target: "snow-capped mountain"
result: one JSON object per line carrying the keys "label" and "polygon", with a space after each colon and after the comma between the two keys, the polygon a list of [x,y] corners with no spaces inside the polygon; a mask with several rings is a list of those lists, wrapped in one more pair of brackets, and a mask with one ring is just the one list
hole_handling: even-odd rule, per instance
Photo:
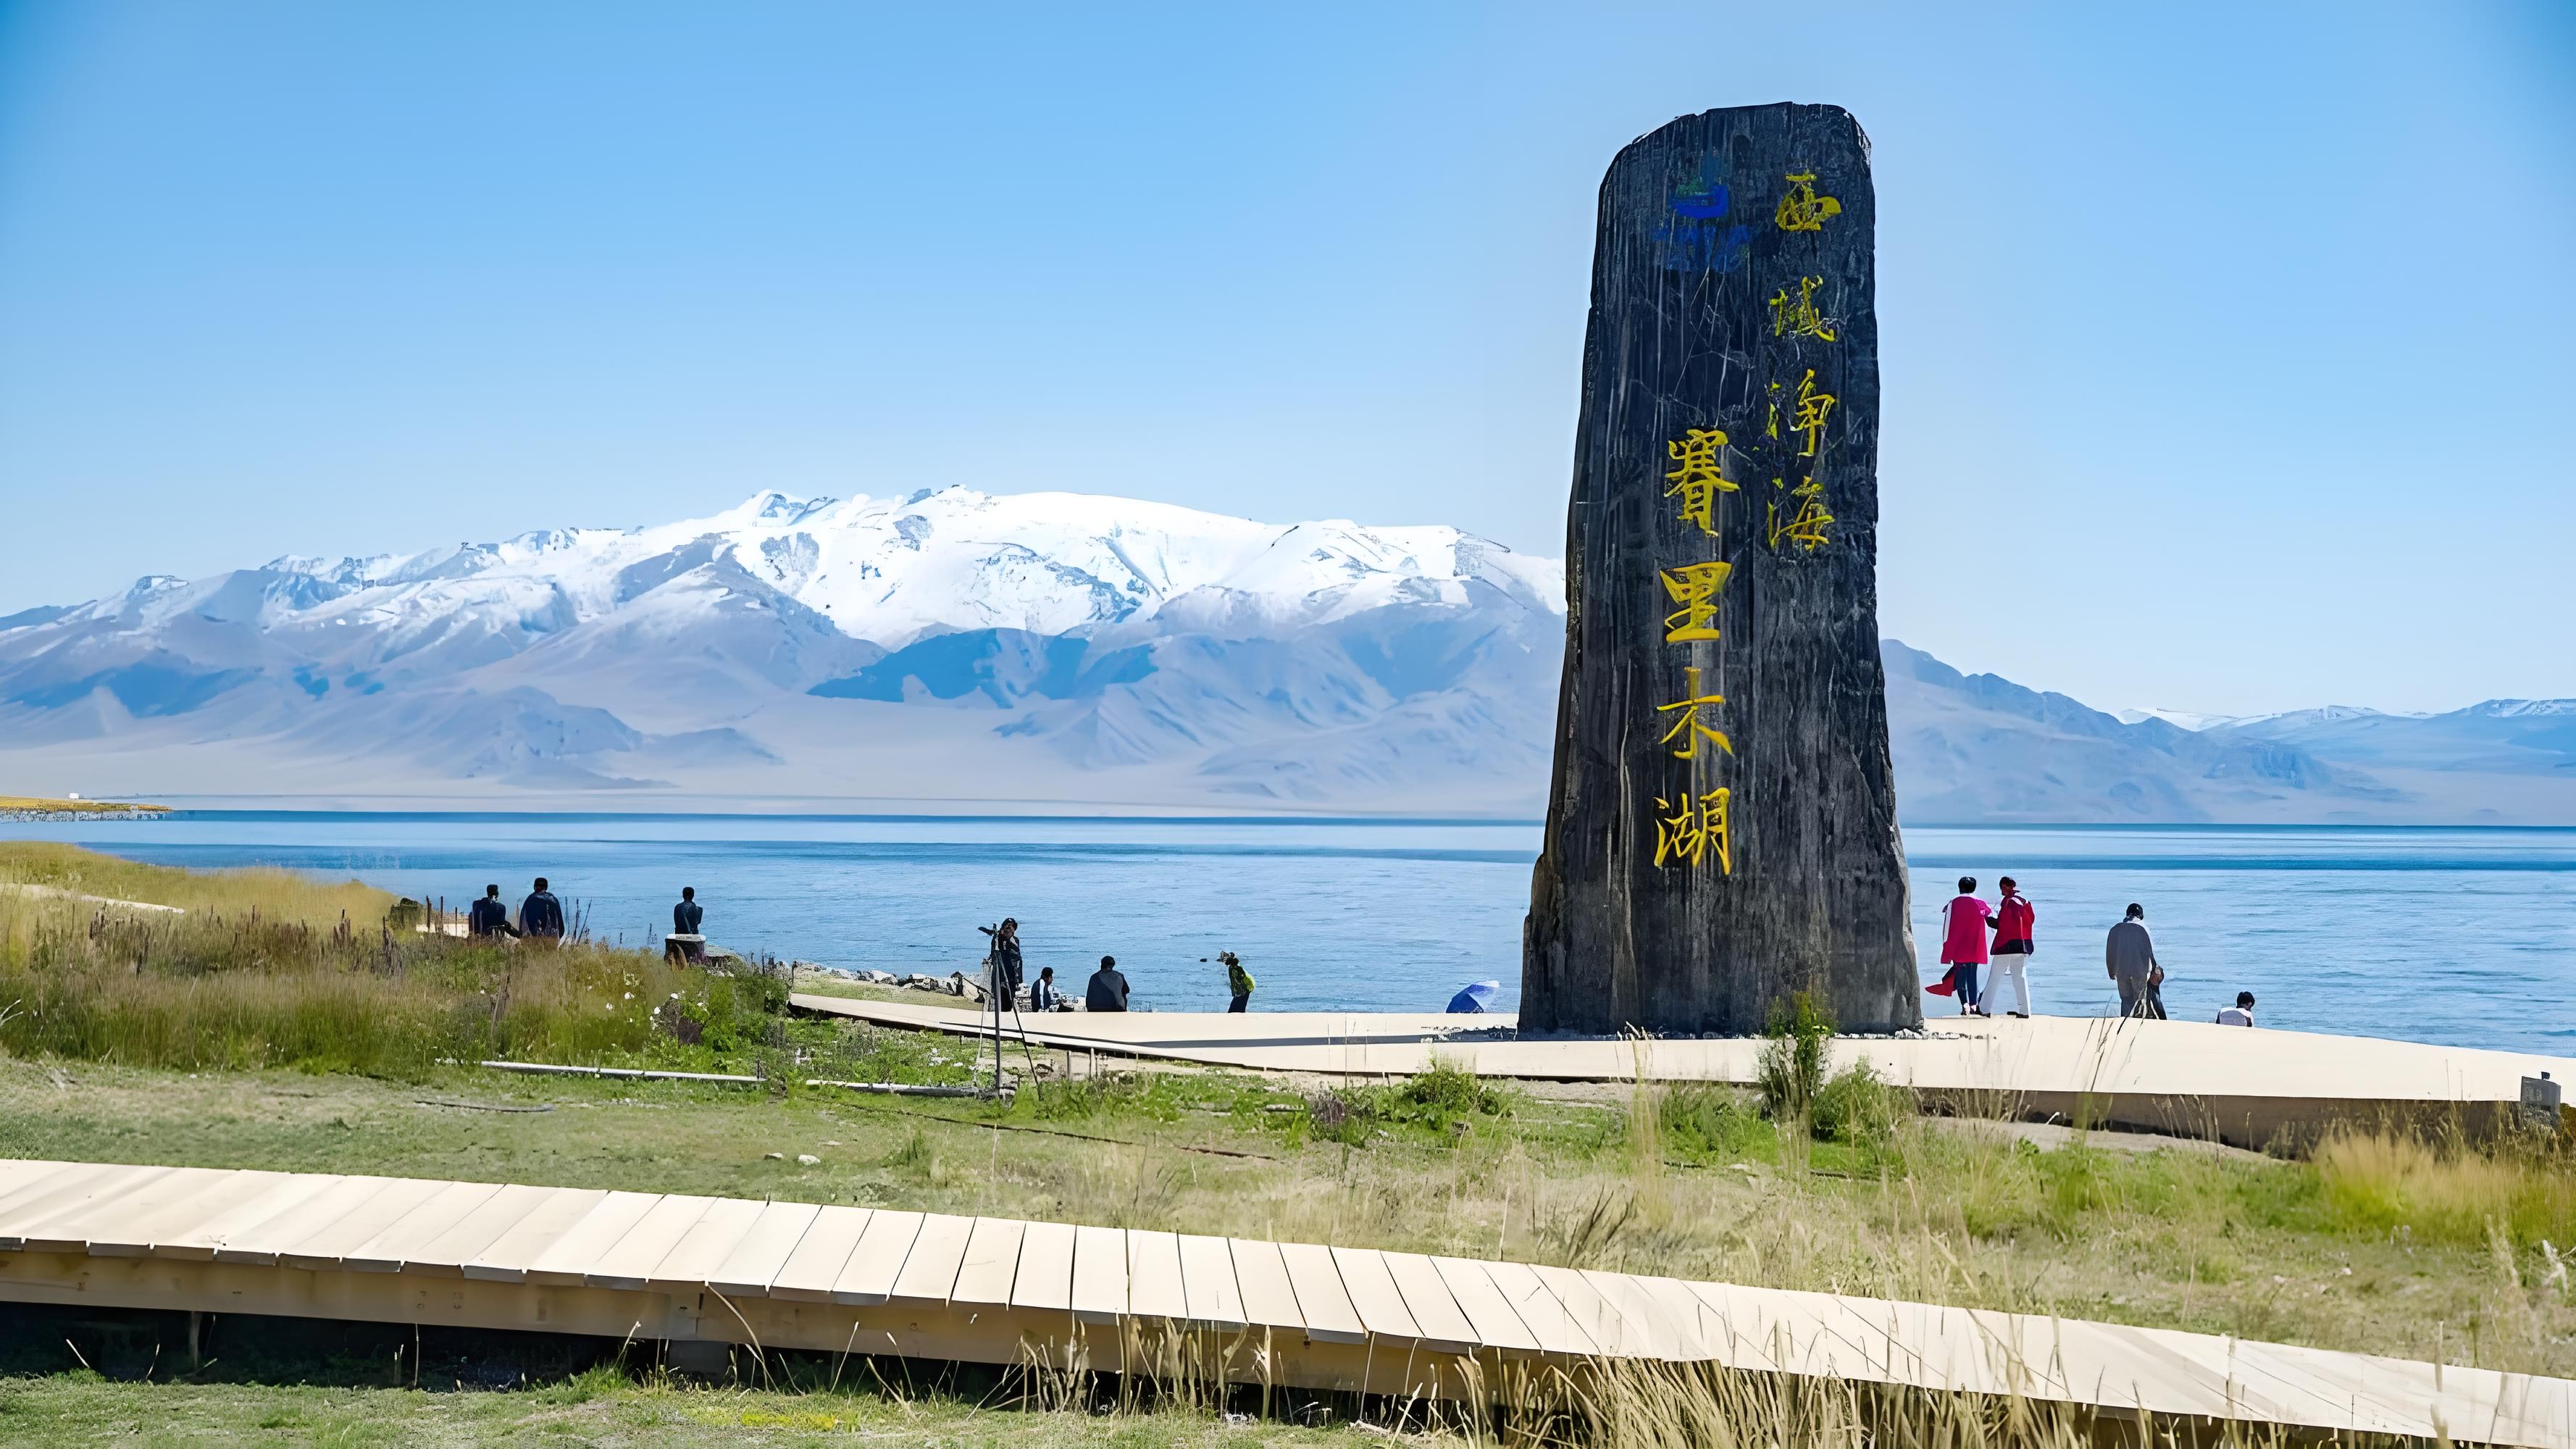
{"label": "snow-capped mountain", "polygon": [[[0,621],[0,723],[9,745],[165,792],[398,792],[461,780],[557,788],[668,788],[734,794],[1204,801],[1211,793],[1290,803],[1364,796],[1475,808],[1538,794],[1562,627],[1562,566],[1444,527],[1371,528],[1341,520],[1277,526],[1160,504],[1064,493],[995,496],[957,488],[885,499],[803,500],[768,491],[714,516],[637,529],[546,529],[502,541],[334,559],[292,557],[195,581],[150,575],[119,595]],[[1067,787],[1068,769],[1119,775]]]}
{"label": "snow-capped mountain", "polygon": [[[649,527],[548,529],[494,542],[332,559],[290,557],[193,581],[158,574],[90,603],[0,614],[0,786],[13,792],[392,799],[441,808],[561,804],[605,790],[658,801],[734,801],[855,810],[963,803],[1109,808],[1296,807],[1441,814],[1534,812],[1546,785],[1564,632],[1563,566],[1442,527],[1265,524],[1160,504],[1060,493],[994,496],[956,488],[886,499],[804,500],[766,492],[713,516]],[[1891,640],[1884,647],[1900,809],[1910,822],[2161,820],[2565,823],[2576,819],[2576,700],[2500,701],[2425,717],[2340,706],[2246,718],[2135,710],[2114,716],[1988,675],[1967,676]]]}

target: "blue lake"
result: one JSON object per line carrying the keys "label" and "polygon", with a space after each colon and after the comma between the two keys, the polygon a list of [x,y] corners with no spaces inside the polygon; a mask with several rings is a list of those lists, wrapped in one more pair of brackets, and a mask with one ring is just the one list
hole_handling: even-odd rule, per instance
{"label": "blue lake", "polygon": [[[1225,1001],[1218,949],[1237,950],[1260,981],[1258,1009],[1434,1009],[1467,980],[1501,979],[1503,1008],[1515,1004],[1521,923],[1540,831],[1536,823],[1107,819],[205,812],[149,823],[0,823],[7,836],[70,840],[149,862],[204,867],[259,863],[348,876],[457,908],[492,881],[514,902],[543,873],[599,934],[639,943],[666,924],[680,886],[696,886],[715,941],[831,965],[937,972],[970,968],[983,950],[977,924],[1018,916],[1031,961],[1076,982],[1103,953],[1117,954],[1143,1006],[1219,1010]],[[2576,829],[2388,829],[2273,827],[2021,827],[1906,831],[1923,979],[1937,975],[1934,917],[1959,875],[2016,877],[2038,910],[2032,990],[2042,1013],[2105,1014],[2115,1004],[2100,963],[2102,934],[2130,900],[2144,904],[2167,970],[2171,1014],[2205,1020],[2241,988],[2257,992],[2264,1025],[2576,1054]]]}

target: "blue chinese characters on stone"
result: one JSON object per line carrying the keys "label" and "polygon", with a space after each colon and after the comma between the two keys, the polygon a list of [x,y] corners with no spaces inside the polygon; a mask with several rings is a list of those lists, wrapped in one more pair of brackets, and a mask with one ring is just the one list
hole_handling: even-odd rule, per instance
{"label": "blue chinese characters on stone", "polygon": [[1750,228],[1744,224],[1723,225],[1732,204],[1729,189],[1723,178],[1723,163],[1716,157],[1704,157],[1696,178],[1675,184],[1668,206],[1676,219],[1653,227],[1650,235],[1656,246],[1657,264],[1665,270],[1734,272],[1745,265],[1749,257]]}

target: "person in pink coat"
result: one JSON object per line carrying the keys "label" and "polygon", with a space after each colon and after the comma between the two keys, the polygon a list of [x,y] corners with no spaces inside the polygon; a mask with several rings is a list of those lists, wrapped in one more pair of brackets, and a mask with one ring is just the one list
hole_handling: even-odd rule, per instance
{"label": "person in pink coat", "polygon": [[1944,905],[1942,916],[1943,942],[1941,962],[1950,967],[1949,978],[1954,984],[1962,1015],[1984,1015],[1978,986],[1979,968],[1989,960],[1990,923],[1995,912],[1974,893],[1978,884],[1973,877],[1960,877],[1958,883],[1959,894]]}

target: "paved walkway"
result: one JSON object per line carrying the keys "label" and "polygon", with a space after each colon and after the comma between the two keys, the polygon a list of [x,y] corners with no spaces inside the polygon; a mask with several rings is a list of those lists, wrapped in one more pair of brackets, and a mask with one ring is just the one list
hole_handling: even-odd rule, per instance
{"label": "paved walkway", "polygon": [[[2075,1117],[2080,1108],[2096,1122],[2213,1138],[2259,1149],[2280,1134],[2308,1135],[2330,1121],[2422,1120],[2457,1113],[2473,1128],[2519,1101],[2521,1078],[2547,1071],[2563,1083],[2576,1076],[2576,1060],[2378,1039],[2179,1022],[2127,1022],[2106,1018],[2039,1017],[2027,1020],[1934,1018],[1923,1038],[1837,1039],[1828,1052],[1835,1068],[1865,1057],[1889,1079],[1984,1115]],[[1411,1075],[1442,1060],[1494,1078],[1573,1081],[1755,1081],[1760,1040],[1498,1040],[1490,1032],[1513,1025],[1511,1016],[1344,1013],[1072,1013],[1025,1016],[1032,1039],[1054,1047],[1265,1070],[1326,1074]],[[797,993],[795,1007],[890,1025],[968,1034],[989,1031],[972,1008]]]}
{"label": "paved walkway", "polygon": [[1584,1370],[1607,1358],[1711,1361],[1748,1370],[2001,1394],[2135,1412],[2539,1446],[2576,1443],[2576,1383],[2099,1323],[1543,1266],[1043,1222],[694,1196],[354,1176],[0,1160],[0,1301],[273,1314],[890,1353],[927,1359],[1153,1370],[1181,1362],[1240,1381],[1448,1397],[1507,1381],[1515,1368]]}

